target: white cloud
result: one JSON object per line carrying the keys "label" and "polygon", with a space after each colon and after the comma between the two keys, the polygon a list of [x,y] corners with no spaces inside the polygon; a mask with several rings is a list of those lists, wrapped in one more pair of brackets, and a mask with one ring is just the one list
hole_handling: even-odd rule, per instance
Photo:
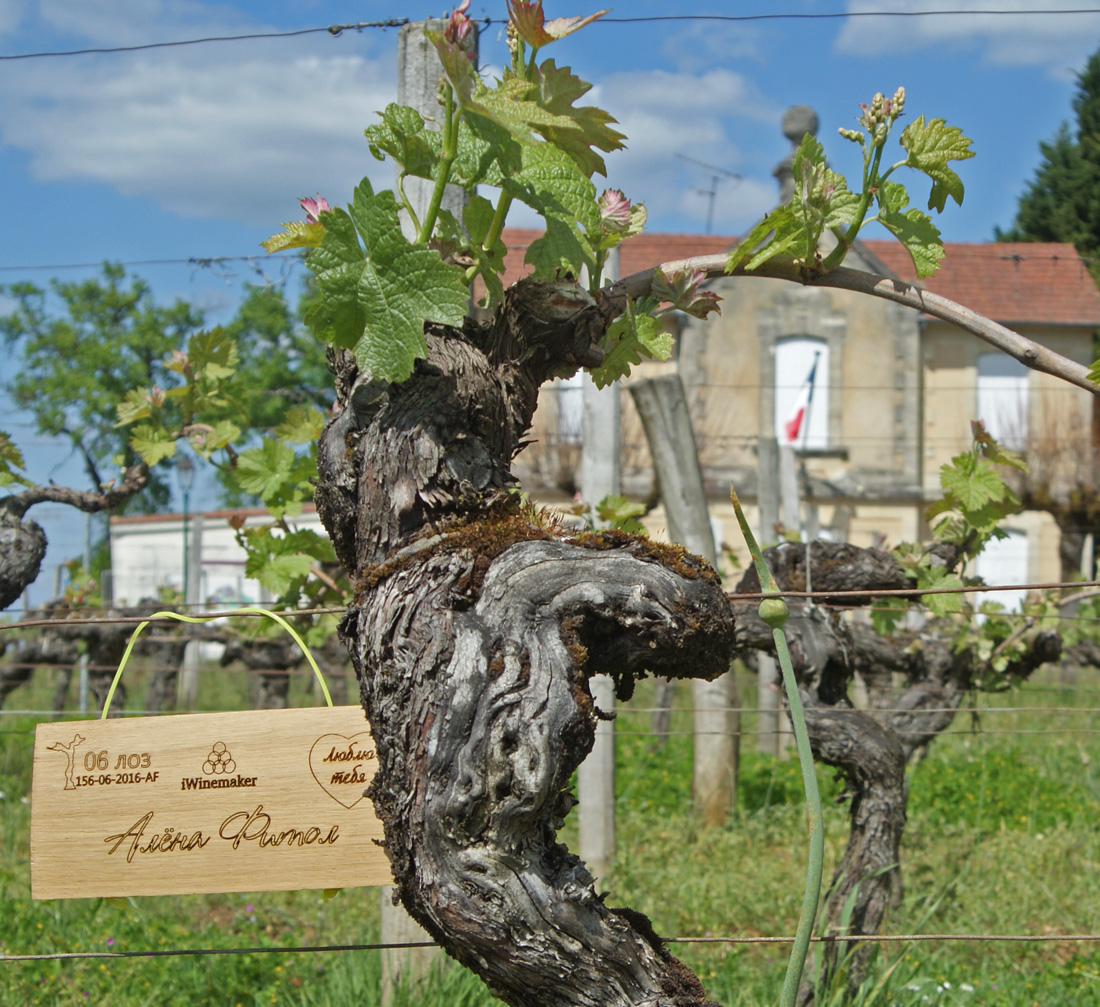
{"label": "white cloud", "polygon": [[[26,151],[34,178],[46,181],[90,181],[106,185],[124,196],[143,198],[182,217],[234,220],[275,230],[279,222],[299,217],[296,197],[319,192],[342,203],[363,173],[385,187],[392,183],[392,166],[372,159],[361,131],[396,94],[393,36],[356,35],[339,40],[324,38],[209,45],[129,54],[0,65],[0,90],[20,99],[0,104],[0,143]],[[743,226],[772,202],[771,164],[747,166],[737,132],[777,131],[781,112],[743,76],[723,67],[695,72],[644,71],[613,74],[603,78],[587,99],[606,108],[619,119],[630,149],[609,158],[610,183],[647,202],[654,218],[677,216],[684,206],[702,224],[707,203],[691,187],[710,184],[704,172],[675,159],[676,152],[760,178],[720,188],[718,204],[720,210],[714,227]],[[53,22],[95,44],[217,34],[238,14],[191,0],[168,4],[161,0],[41,0],[37,12],[40,23]],[[202,31],[192,30],[200,15],[208,18]],[[257,30],[256,25],[236,25],[233,30]]]}
{"label": "white cloud", "polygon": [[82,39],[91,45],[116,46],[135,45],[190,37],[209,36],[241,31],[246,25],[245,17],[230,7],[187,0],[81,0],[39,0],[37,5],[39,19],[54,31]]}
{"label": "white cloud", "polygon": [[105,183],[124,195],[147,198],[184,217],[222,217],[249,223],[273,224],[298,216],[295,197],[319,191],[341,201],[368,170],[389,181],[388,171],[371,157],[361,131],[395,94],[393,59],[371,61],[356,55],[241,56],[243,49],[225,50],[73,61],[62,66],[1,68],[0,84],[7,94],[21,94],[21,101],[0,106],[0,136],[3,142],[28,152],[34,177],[45,180],[79,180]]}
{"label": "white cloud", "polygon": [[[718,186],[713,227],[716,232],[736,232],[751,223],[776,202],[777,190],[769,176],[772,164],[745,164],[745,151],[758,146],[756,140],[761,131],[773,130],[778,137],[782,111],[742,76],[723,68],[698,74],[657,71],[615,74],[601,80],[598,101],[620,120],[620,130],[628,136],[627,149],[608,157],[609,183],[645,203],[654,222],[683,214],[703,224],[707,218],[709,198],[697,190],[711,187],[711,177],[706,170],[678,159],[677,154],[747,176],[739,181],[723,179]],[[739,143],[737,133],[753,135]]]}
{"label": "white cloud", "polygon": [[[853,56],[881,56],[896,52],[935,47],[954,52],[975,50],[985,63],[1004,66],[1040,67],[1059,77],[1080,66],[1094,49],[1100,33],[1100,14],[1053,14],[1057,11],[1082,7],[1073,0],[954,0],[950,9],[972,12],[959,15],[911,17],[849,17],[834,42],[834,53]],[[896,0],[890,10],[901,12],[944,9],[940,0]],[[883,9],[879,0],[850,0],[846,8],[853,13]],[[1050,14],[1010,13],[1039,10]],[[982,10],[1011,12],[981,14]]]}
{"label": "white cloud", "polygon": [[[276,228],[279,222],[299,216],[296,197],[320,191],[341,202],[365,173],[389,185],[393,169],[372,159],[361,131],[396,94],[393,36],[350,35],[337,40],[319,35],[280,40],[232,42],[122,54],[0,64],[0,88],[10,99],[0,104],[0,143],[25,152],[36,180],[99,182],[128,197],[142,197],[182,217],[223,218]],[[238,8],[195,0],[14,0],[0,0],[0,32],[12,10],[22,7],[43,48],[141,44],[175,39],[270,31]]]}
{"label": "white cloud", "polygon": [[661,45],[661,52],[678,70],[686,72],[698,72],[708,67],[726,65],[733,59],[758,59],[759,31],[744,24],[733,25],[710,22],[694,22],[684,29],[667,34]]}

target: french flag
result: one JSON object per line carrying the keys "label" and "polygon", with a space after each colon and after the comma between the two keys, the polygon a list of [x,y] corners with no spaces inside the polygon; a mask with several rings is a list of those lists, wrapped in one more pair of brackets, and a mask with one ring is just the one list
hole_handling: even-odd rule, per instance
{"label": "french flag", "polygon": [[785,437],[787,444],[795,444],[802,430],[802,426],[812,401],[818,361],[820,354],[815,354],[814,360],[809,373],[800,389],[788,418],[783,425]]}

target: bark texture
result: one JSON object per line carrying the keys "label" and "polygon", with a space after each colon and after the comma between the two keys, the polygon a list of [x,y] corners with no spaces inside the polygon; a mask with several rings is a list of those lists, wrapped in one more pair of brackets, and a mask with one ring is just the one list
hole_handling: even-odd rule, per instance
{"label": "bark texture", "polygon": [[120,480],[97,492],[75,490],[50,484],[43,486],[31,486],[20,492],[9,495],[0,500],[0,611],[11,605],[38,576],[47,545],[45,533],[34,521],[24,520],[26,512],[37,504],[45,502],[61,503],[91,513],[113,509],[148,485],[148,469],[142,464],[125,470]]}
{"label": "bark texture", "polygon": [[521,449],[543,380],[601,359],[595,345],[610,316],[573,283],[522,281],[510,290],[505,308],[489,325],[456,331],[427,329],[428,356],[401,385],[384,385],[358,370],[349,354],[332,354],[339,412],[320,440],[317,506],[355,588],[355,600],[341,626],[377,745],[379,765],[370,793],[384,827],[398,895],[410,913],[457,959],[482,977],[497,996],[514,1005],[700,1005],[710,1003],[696,976],[668,953],[641,914],[605,906],[582,862],[554,839],[573,798],[566,790],[571,773],[591,748],[597,716],[586,687],[589,674],[608,673],[625,699],[642,673],[713,678],[728,669],[733,620],[713,569],[684,551],[615,533],[571,535],[509,494],[511,458]]}
{"label": "bark texture", "polygon": [[0,511],[0,610],[6,608],[17,600],[27,586],[35,580],[38,575],[46,550],[47,542],[45,534],[38,524],[29,520],[22,520],[10,511]]}

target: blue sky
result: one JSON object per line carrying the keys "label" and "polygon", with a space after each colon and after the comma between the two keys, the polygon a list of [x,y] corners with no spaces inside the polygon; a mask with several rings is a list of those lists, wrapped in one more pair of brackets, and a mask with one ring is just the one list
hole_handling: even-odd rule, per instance
{"label": "blue sky", "polygon": [[[790,148],[778,126],[785,107],[806,103],[818,110],[821,136],[835,169],[855,173],[857,149],[836,136],[837,127],[854,125],[860,102],[904,84],[909,116],[942,117],[971,136],[978,156],[960,167],[967,191],[963,208],[951,205],[938,221],[946,240],[983,241],[1012,220],[1016,200],[1039,163],[1039,144],[1070,118],[1075,74],[1100,43],[1100,13],[1058,15],[1057,10],[1088,6],[1072,0],[806,0],[673,4],[636,0],[546,51],[595,85],[591,98],[618,118],[629,148],[608,158],[609,182],[649,207],[651,231],[704,232],[711,175],[676,156],[681,154],[742,176],[719,184],[713,231],[733,234],[749,226],[772,205],[776,190],[771,170]],[[133,267],[165,302],[180,296],[203,308],[211,324],[232,316],[242,281],[279,277],[278,265],[264,260],[257,243],[300,212],[295,198],[317,192],[344,202],[363,173],[387,186],[391,170],[370,158],[361,131],[396,93],[396,30],[367,30],[85,55],[0,61],[0,183],[6,191],[0,281],[80,279],[96,269],[37,270],[32,266],[254,255],[216,270],[180,265]],[[404,0],[224,0],[0,0],[0,55],[68,49],[139,45],[209,36],[288,31],[401,17],[441,16],[444,4]],[[24,450],[31,477],[84,485],[69,452],[36,436],[26,419],[0,398],[0,423]],[[48,567],[81,550],[82,516],[46,505],[31,512],[52,539]],[[502,28],[494,23],[481,32],[481,63],[489,74],[506,59]],[[767,19],[615,22],[609,19],[673,15],[774,16]],[[470,15],[503,18],[504,0],[472,0]],[[952,9],[967,14],[879,18],[867,12]],[[547,0],[549,17],[591,13],[592,7]],[[8,375],[18,361],[0,349],[0,374]],[[49,594],[44,574],[33,598]],[[817,17],[774,18],[780,13]]]}

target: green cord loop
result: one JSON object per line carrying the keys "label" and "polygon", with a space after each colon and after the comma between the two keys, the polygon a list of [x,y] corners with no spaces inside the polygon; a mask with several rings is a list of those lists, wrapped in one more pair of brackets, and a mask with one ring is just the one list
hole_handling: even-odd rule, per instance
{"label": "green cord loop", "polygon": [[106,719],[113,697],[138,638],[147,626],[156,619],[165,618],[192,624],[201,624],[211,620],[241,615],[259,615],[271,619],[287,631],[298,645],[309,663],[320,686],[327,705],[332,708],[333,702],[325,680],[310,650],[297,632],[286,620],[276,613],[267,610],[255,608],[244,608],[202,616],[186,616],[175,612],[163,611],[155,613],[137,626],[128,643],[107,694],[100,719]]}
{"label": "green cord loop", "polygon": [[[787,605],[780,597],[767,597],[760,603],[760,617],[771,626],[788,702],[808,807],[809,829],[809,850],[803,904],[780,999],[780,1007],[794,1007],[805,964],[820,897],[824,852],[824,834],[821,802],[804,713],[782,625],[787,619]],[[762,594],[779,596],[780,591],[748,524],[735,491],[731,488],[731,501],[758,574]]]}

